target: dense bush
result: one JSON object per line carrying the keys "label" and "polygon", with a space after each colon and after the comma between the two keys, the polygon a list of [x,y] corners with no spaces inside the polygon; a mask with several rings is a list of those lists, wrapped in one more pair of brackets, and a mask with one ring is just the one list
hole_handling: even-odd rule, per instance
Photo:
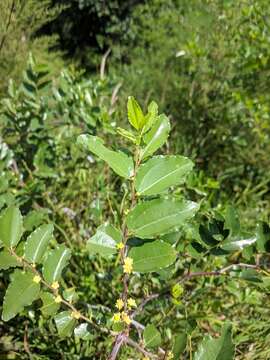
{"label": "dense bush", "polygon": [[[232,326],[238,338],[239,349],[245,353],[240,344],[246,342],[238,322],[243,320],[234,321],[231,311],[223,300],[226,293],[237,295],[238,300],[230,300],[236,304],[240,301],[248,307],[254,305],[253,297],[257,298],[255,303],[258,307],[265,299],[263,294],[269,290],[269,274],[267,268],[270,229],[266,223],[259,224],[257,231],[252,234],[243,231],[235,210],[229,206],[224,214],[210,209],[204,198],[195,193],[191,193],[193,201],[186,200],[184,182],[194,163],[186,157],[167,155],[153,155],[166,141],[170,131],[170,121],[164,114],[158,115],[157,105],[153,102],[149,105],[147,114],[143,114],[141,108],[133,98],[128,99],[128,117],[133,130],[117,128],[117,133],[129,143],[124,152],[108,149],[100,137],[86,134],[78,136],[78,144],[84,151],[93,153],[103,160],[123,180],[115,182],[113,177],[109,179],[116,191],[111,199],[102,224],[94,232],[86,218],[82,224],[89,233],[81,233],[82,240],[79,247],[68,238],[63,230],[57,236],[58,241],[64,242],[59,246],[53,236],[54,209],[49,217],[40,218],[37,213],[30,213],[23,218],[18,206],[11,205],[2,212],[0,219],[0,235],[1,243],[0,262],[2,270],[17,268],[10,276],[4,272],[3,285],[10,281],[4,296],[2,319],[7,322],[19,314],[28,315],[33,323],[39,324],[39,336],[48,336],[48,330],[56,337],[56,329],[61,342],[61,353],[70,358],[73,353],[76,359],[83,357],[116,359],[121,354],[122,359],[139,353],[146,358],[176,359],[182,354],[194,354],[194,359],[206,359],[210,350],[216,358],[227,360],[234,358],[234,345],[231,338]],[[222,315],[212,320],[205,315],[198,298],[204,294],[204,301],[211,302],[208,296],[209,291],[216,292],[216,297],[211,309]],[[194,347],[192,340],[197,344],[201,336],[202,318],[214,332],[221,332],[219,339],[208,337]],[[26,347],[28,353],[34,352],[33,356],[45,355],[50,351],[57,355],[57,349],[42,349],[38,342]],[[237,284],[250,282],[250,293],[244,294]],[[73,338],[73,330],[76,347],[71,346],[69,340],[63,342],[62,338]],[[13,158],[6,153],[6,167]],[[70,261],[66,274],[62,279],[62,272]],[[71,262],[71,250],[77,262]],[[95,218],[95,226],[102,219]],[[263,331],[267,331],[267,325],[263,323]],[[213,278],[207,283],[203,278]],[[259,349],[267,354],[267,349]],[[111,186],[105,185],[109,191]],[[171,321],[176,317],[178,321]]]}
{"label": "dense bush", "polygon": [[[0,26],[0,211],[0,301],[2,318],[9,321],[0,320],[0,358],[39,359],[102,359],[117,356],[122,359],[141,358],[208,359],[245,359],[260,360],[270,358],[269,339],[269,170],[269,7],[267,1],[167,0],[131,1],[35,1],[7,0],[1,3]],[[193,217],[183,222],[179,209],[180,205],[196,212]],[[140,99],[144,113],[133,97],[129,99],[127,115],[126,104],[129,93]],[[31,54],[25,68],[29,49],[38,59],[38,63]],[[134,158],[136,174],[130,177]],[[41,285],[39,300],[32,302]],[[170,141],[166,140],[170,129]]]}
{"label": "dense bush", "polygon": [[[159,102],[161,108],[171,115],[174,129],[174,139],[173,146],[179,151],[195,159],[199,167],[220,181],[224,190],[241,202],[258,191],[260,195],[267,193],[269,177],[266,169],[269,165],[267,153],[269,152],[269,95],[267,90],[269,86],[269,79],[266,75],[269,71],[269,7],[267,1],[200,1],[174,1],[152,0],[136,7],[132,14],[130,31],[136,38],[125,45],[124,41],[114,48],[115,61],[111,67],[111,71],[116,71],[123,79],[123,90],[126,94],[133,93],[142,101],[147,101],[150,97]],[[244,188],[246,198],[241,197]]]}

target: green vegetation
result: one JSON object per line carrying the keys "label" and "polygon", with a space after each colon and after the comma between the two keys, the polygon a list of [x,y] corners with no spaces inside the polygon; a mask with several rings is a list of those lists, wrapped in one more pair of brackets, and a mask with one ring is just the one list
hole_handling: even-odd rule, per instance
{"label": "green vegetation", "polygon": [[85,0],[5,0],[0,6],[0,238],[0,359],[127,359],[264,360],[270,358],[269,296],[270,292],[269,161],[269,129],[270,11],[268,1],[196,0],[99,1]]}

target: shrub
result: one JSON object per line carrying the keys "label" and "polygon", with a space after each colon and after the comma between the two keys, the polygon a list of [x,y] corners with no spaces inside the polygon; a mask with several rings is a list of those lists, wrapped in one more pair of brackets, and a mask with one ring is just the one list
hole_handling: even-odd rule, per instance
{"label": "shrub", "polygon": [[[2,248],[0,253],[2,269],[16,268],[10,277],[10,283],[5,294],[2,316],[3,321],[9,321],[37,299],[42,301],[41,313],[46,317],[53,317],[60,338],[74,334],[76,340],[88,341],[94,331],[103,336],[104,343],[113,338],[113,345],[109,358],[116,359],[121,351],[124,358],[139,353],[145,358],[162,359],[179,358],[196,327],[190,316],[180,317],[189,310],[185,307],[185,298],[188,294],[188,283],[194,278],[216,277],[220,287],[228,279],[232,285],[239,281],[251,281],[263,289],[269,287],[269,273],[264,269],[263,258],[269,246],[269,227],[263,223],[254,236],[243,232],[234,209],[229,207],[225,215],[216,213],[210,217],[210,209],[204,210],[204,205],[194,201],[186,200],[179,187],[193,167],[192,161],[185,157],[177,155],[153,155],[167,140],[170,130],[170,120],[163,114],[159,115],[157,104],[152,101],[145,115],[134,98],[130,97],[128,101],[128,118],[133,130],[118,128],[118,134],[131,144],[122,152],[107,148],[100,137],[82,133],[78,138],[78,144],[84,151],[93,153],[106,163],[122,180],[118,190],[124,196],[113,212],[115,220],[101,224],[85,245],[90,255],[100,255],[104,261],[114,261],[111,274],[116,289],[110,289],[115,296],[114,303],[105,314],[101,311],[93,312],[90,306],[84,306],[88,299],[79,300],[73,287],[66,287],[62,272],[70,261],[71,251],[63,244],[58,244],[53,238],[53,224],[44,224],[31,231],[24,232],[25,222],[18,207],[11,206],[4,210],[0,219],[0,236]],[[224,316],[220,322],[222,326],[220,338],[216,339],[208,337],[202,341],[194,355],[194,359],[207,359],[210,351],[214,358],[228,360],[234,357],[234,345],[231,338],[231,326]],[[182,324],[182,331],[173,336],[171,332],[180,325],[168,322],[169,314],[174,311]],[[157,303],[148,315],[146,309],[151,302]],[[213,263],[210,259],[215,260],[219,268],[209,269]],[[258,251],[261,255],[261,261],[253,261]],[[202,287],[195,290],[199,295]],[[97,341],[96,349],[101,347]]]}

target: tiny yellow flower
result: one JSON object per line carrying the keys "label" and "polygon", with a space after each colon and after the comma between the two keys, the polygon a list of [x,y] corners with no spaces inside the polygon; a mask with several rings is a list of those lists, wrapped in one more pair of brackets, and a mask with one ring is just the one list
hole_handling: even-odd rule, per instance
{"label": "tiny yellow flower", "polygon": [[81,317],[79,312],[78,311],[74,311],[71,313],[71,317],[78,320],[79,318],[80,320],[80,316]]}
{"label": "tiny yellow flower", "polygon": [[181,297],[184,291],[184,289],[180,284],[176,284],[172,287],[171,291],[171,295],[172,293],[173,298],[178,299]]}
{"label": "tiny yellow flower", "polygon": [[55,297],[54,301],[57,303],[61,303],[62,299],[60,295],[59,295]]}
{"label": "tiny yellow flower", "polygon": [[56,281],[52,283],[51,287],[55,290],[57,290],[59,287],[59,283]]}
{"label": "tiny yellow flower", "polygon": [[174,356],[173,355],[172,351],[170,351],[167,353],[166,360],[170,360],[173,359]]}
{"label": "tiny yellow flower", "polygon": [[124,261],[124,263],[123,268],[125,273],[130,274],[133,270],[133,259],[129,257],[126,257]]}
{"label": "tiny yellow flower", "polygon": [[112,321],[115,323],[117,323],[121,321],[121,313],[119,312],[117,313],[115,313],[112,318]]}
{"label": "tiny yellow flower", "polygon": [[38,283],[36,284],[40,283],[41,279],[42,278],[38,275],[35,275],[33,279],[33,282]]}
{"label": "tiny yellow flower", "polygon": [[117,249],[119,249],[120,250],[124,248],[124,244],[121,242],[117,244]]}
{"label": "tiny yellow flower", "polygon": [[129,211],[129,209],[126,209],[124,212],[125,215],[128,215]]}
{"label": "tiny yellow flower", "polygon": [[143,359],[141,360],[150,360],[150,358],[148,357],[143,357]]}
{"label": "tiny yellow flower", "polygon": [[134,308],[138,307],[137,306],[136,301],[134,299],[130,298],[129,298],[127,302],[128,303],[128,307],[131,308],[133,307]]}
{"label": "tiny yellow flower", "polygon": [[116,302],[116,306],[118,310],[120,310],[124,307],[124,303],[122,299],[118,299]]}
{"label": "tiny yellow flower", "polygon": [[124,322],[128,325],[130,325],[131,321],[131,320],[127,313],[123,312],[122,312],[121,316],[123,321]]}

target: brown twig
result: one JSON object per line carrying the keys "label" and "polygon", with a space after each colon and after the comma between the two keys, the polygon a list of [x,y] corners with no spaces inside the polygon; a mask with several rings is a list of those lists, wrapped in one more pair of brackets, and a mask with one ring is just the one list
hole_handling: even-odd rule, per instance
{"label": "brown twig", "polygon": [[[57,297],[59,294],[58,289],[53,288],[49,283],[45,281],[41,274],[35,267],[22,257],[18,256],[12,248],[9,248],[10,254],[15,257],[18,262],[22,264],[25,268],[29,269],[32,273],[40,277],[40,282],[47,288]],[[78,310],[69,302],[65,300],[61,297],[61,301],[60,302],[66,306],[79,316],[77,317],[87,322],[96,329],[104,333],[111,333],[108,329],[98,326],[93,320],[89,318],[84,315]],[[113,332],[112,335],[116,335]]]}

